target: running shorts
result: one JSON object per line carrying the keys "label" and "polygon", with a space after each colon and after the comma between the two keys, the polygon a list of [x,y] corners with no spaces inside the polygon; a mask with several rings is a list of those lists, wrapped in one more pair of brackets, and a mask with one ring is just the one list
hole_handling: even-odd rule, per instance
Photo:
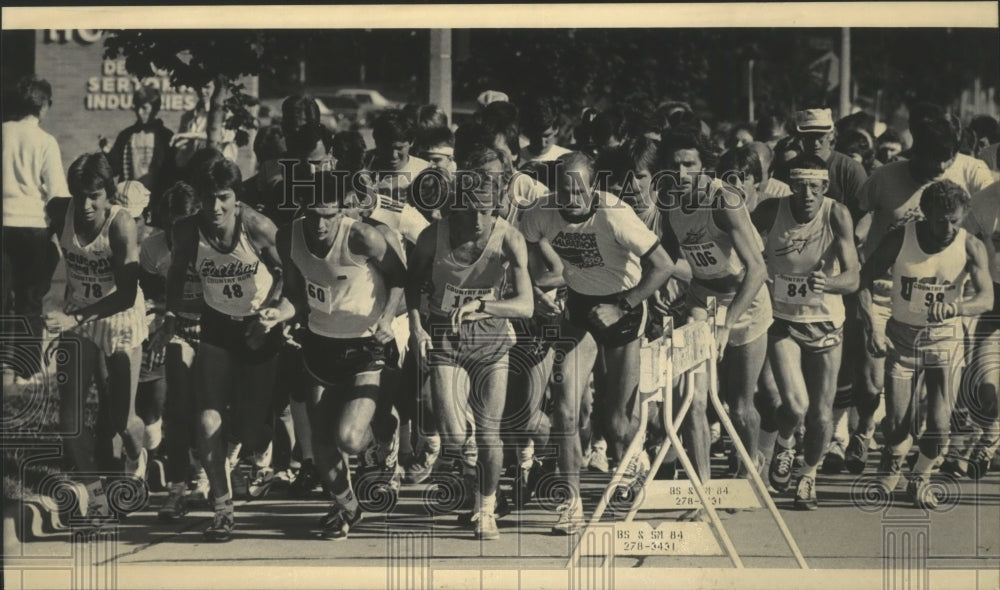
{"label": "running shorts", "polygon": [[[773,316],[769,291],[766,285],[762,285],[748,309],[739,320],[732,325],[729,336],[728,346],[742,346],[753,342],[766,335],[773,321]],[[695,282],[688,292],[688,310],[697,307],[706,307],[708,297],[714,296],[719,307],[720,318],[724,316],[735,297],[735,293],[719,293],[706,288]]]}
{"label": "running shorts", "polygon": [[221,348],[237,356],[240,361],[249,364],[259,364],[270,360],[277,354],[284,341],[281,326],[276,326],[267,333],[261,346],[257,349],[251,349],[247,342],[246,333],[248,325],[254,320],[254,316],[238,317],[226,315],[206,306],[200,318],[201,330],[201,342]]}
{"label": "running shorts", "polygon": [[[912,370],[922,368],[960,368],[965,365],[964,351],[965,347],[965,334],[961,321],[953,321],[943,325],[923,327],[907,325],[890,317],[886,325],[887,347],[887,362]],[[890,375],[890,368],[887,364],[886,372]]]}
{"label": "running shorts", "polygon": [[387,366],[398,364],[398,353],[395,343],[381,344],[373,336],[358,338],[330,338],[319,335],[307,330],[302,337],[302,352],[303,366],[308,373],[321,384],[325,386],[333,386],[352,381],[356,375],[371,372],[378,372]]}
{"label": "running shorts", "polygon": [[609,304],[617,306],[622,294],[614,294],[603,296],[594,296],[581,294],[569,289],[567,296],[565,312],[566,318],[571,324],[592,334],[596,342],[601,345],[615,347],[623,346],[643,336],[646,330],[646,325],[649,320],[647,305],[645,301],[633,308],[614,324],[605,328],[596,325],[589,317],[592,310],[599,304]]}
{"label": "running shorts", "polygon": [[801,347],[817,353],[832,349],[842,344],[844,335],[844,324],[837,325],[830,321],[812,322],[795,322],[779,318],[775,318],[768,331],[769,337],[774,340],[779,340],[785,338],[791,338]]}
{"label": "running shorts", "polygon": [[452,332],[450,318],[431,314],[427,326],[431,339],[431,347],[428,353],[429,365],[446,365],[462,367],[467,369],[480,368],[502,361],[516,342],[515,332],[510,322],[506,319],[491,317],[478,320],[463,322],[458,333]]}
{"label": "running shorts", "polygon": [[148,323],[146,318],[145,305],[140,293],[137,305],[107,317],[87,322],[72,329],[68,333],[90,340],[100,348],[106,357],[118,352],[126,352],[140,346],[148,337]]}

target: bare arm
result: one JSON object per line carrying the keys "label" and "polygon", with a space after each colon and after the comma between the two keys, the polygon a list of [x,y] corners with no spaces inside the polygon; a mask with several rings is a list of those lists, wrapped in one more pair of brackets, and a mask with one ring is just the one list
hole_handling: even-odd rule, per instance
{"label": "bare arm", "polygon": [[745,208],[724,207],[714,213],[717,225],[732,238],[735,250],[747,270],[726,315],[725,328],[729,329],[748,311],[753,300],[763,286],[767,277],[766,266],[756,238],[755,229]]}
{"label": "bare arm", "polygon": [[675,267],[662,245],[658,244],[642,257],[644,269],[639,282],[625,297],[626,303],[631,307],[637,306],[650,297],[672,276]]}
{"label": "bare arm", "polygon": [[297,317],[305,318],[308,314],[309,308],[306,296],[305,283],[301,274],[291,258],[291,225],[277,229],[275,240],[276,249],[282,262],[283,282],[280,301],[274,306],[277,310],[277,314],[271,319],[275,322],[289,321]]}
{"label": "bare arm", "polygon": [[274,279],[270,290],[264,301],[265,305],[276,303],[281,297],[283,279],[282,262],[276,247],[276,240],[277,228],[271,220],[248,207],[243,207],[241,212],[248,232],[248,236],[251,241],[258,249],[260,258],[271,273]]}
{"label": "bare arm", "polygon": [[193,264],[197,255],[198,241],[197,217],[193,216],[179,221],[172,227],[172,239],[171,260],[166,279],[166,296],[167,310],[174,313],[193,310],[184,309],[184,302],[183,297],[187,271]]}
{"label": "bare arm", "polygon": [[367,225],[358,223],[352,226],[352,232],[349,238],[349,246],[352,252],[367,257],[381,273],[389,290],[388,297],[384,310],[378,320],[378,332],[377,339],[387,342],[392,339],[391,323],[395,318],[405,295],[404,288],[406,281],[406,268],[398,253],[387,241],[380,230]]}
{"label": "bare arm", "polygon": [[563,265],[562,261],[547,239],[543,237],[536,243],[526,242],[529,259],[529,266],[535,286],[544,290],[565,286],[565,281],[563,277]]}
{"label": "bare arm", "polygon": [[966,247],[968,259],[967,268],[976,294],[971,298],[960,301],[956,306],[956,315],[970,317],[978,316],[991,310],[994,305],[994,296],[987,252],[984,244],[976,237],[967,232]]}
{"label": "bare arm", "polygon": [[484,312],[494,317],[507,318],[530,318],[534,311],[534,300],[531,280],[528,268],[528,258],[527,247],[522,234],[514,228],[510,228],[505,234],[503,244],[503,250],[512,271],[515,291],[514,297],[496,301],[486,301],[483,308]]}
{"label": "bare arm", "polygon": [[433,258],[436,248],[437,232],[440,224],[434,223],[420,234],[409,259],[405,289],[405,295],[411,326],[420,325],[420,306],[426,285],[428,284],[433,263]]}
{"label": "bare arm", "polygon": [[831,224],[834,234],[834,242],[841,270],[840,274],[825,278],[825,285],[824,292],[843,295],[857,291],[860,283],[860,265],[854,241],[853,223],[850,212],[844,204],[834,203],[831,212]]}

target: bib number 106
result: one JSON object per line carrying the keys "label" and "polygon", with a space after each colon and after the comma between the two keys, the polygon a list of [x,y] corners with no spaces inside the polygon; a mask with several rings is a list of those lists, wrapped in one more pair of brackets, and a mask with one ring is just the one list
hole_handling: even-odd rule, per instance
{"label": "bib number 106", "polygon": [[458,308],[478,298],[474,295],[468,295],[464,296],[460,295],[455,295],[453,303],[451,307],[454,308]]}

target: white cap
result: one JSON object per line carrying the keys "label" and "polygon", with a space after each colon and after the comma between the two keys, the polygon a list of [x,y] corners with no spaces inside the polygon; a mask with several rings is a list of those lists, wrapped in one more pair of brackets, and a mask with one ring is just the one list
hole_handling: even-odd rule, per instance
{"label": "white cap", "polygon": [[809,109],[796,112],[796,128],[799,133],[829,133],[835,128],[831,109]]}

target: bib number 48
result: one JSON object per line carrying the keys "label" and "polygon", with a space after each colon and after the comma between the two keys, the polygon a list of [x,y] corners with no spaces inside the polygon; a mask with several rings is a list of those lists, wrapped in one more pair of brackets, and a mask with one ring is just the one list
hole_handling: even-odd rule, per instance
{"label": "bib number 48", "polygon": [[244,294],[241,286],[237,284],[231,285],[225,285],[222,290],[223,295],[230,299],[237,298],[242,298]]}

